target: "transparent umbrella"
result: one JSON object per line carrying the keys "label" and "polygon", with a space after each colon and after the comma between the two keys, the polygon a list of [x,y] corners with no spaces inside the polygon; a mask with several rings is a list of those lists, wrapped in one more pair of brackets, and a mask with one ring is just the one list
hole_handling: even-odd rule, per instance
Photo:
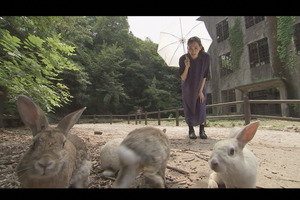
{"label": "transparent umbrella", "polygon": [[212,42],[212,40],[207,30],[204,22],[195,20],[189,18],[179,17],[171,23],[163,30],[160,33],[160,39],[157,52],[165,61],[168,66],[174,66],[179,67],[179,58],[184,54],[186,54],[187,50],[187,42],[190,37],[196,36],[200,38],[205,51],[207,52]]}

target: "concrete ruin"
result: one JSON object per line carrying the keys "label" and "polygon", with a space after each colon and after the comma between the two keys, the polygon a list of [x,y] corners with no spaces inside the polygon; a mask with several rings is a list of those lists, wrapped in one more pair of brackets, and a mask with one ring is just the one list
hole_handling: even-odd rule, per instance
{"label": "concrete ruin", "polygon": [[[280,61],[277,49],[280,44],[277,40],[277,17],[273,16],[202,16],[198,20],[204,21],[208,31],[213,40],[208,52],[211,56],[210,76],[207,81],[207,104],[212,104],[243,100],[244,95],[251,99],[260,100],[283,99],[300,99],[300,36],[300,17],[296,16],[293,24],[294,32],[292,42],[289,46],[289,52],[293,58],[293,66],[289,67]],[[253,104],[251,107],[251,113],[256,114],[262,114],[280,116],[287,116],[300,117],[300,105],[274,104]],[[217,115],[222,115],[239,114],[243,113],[243,106],[239,105],[224,108],[218,107],[206,110],[208,114]],[[231,41],[239,43],[240,47],[234,50],[233,43],[229,41],[231,31],[233,27],[237,30],[242,32],[239,37],[233,38],[231,36]],[[234,66],[234,58],[238,65]],[[236,55],[239,50],[240,54]]]}

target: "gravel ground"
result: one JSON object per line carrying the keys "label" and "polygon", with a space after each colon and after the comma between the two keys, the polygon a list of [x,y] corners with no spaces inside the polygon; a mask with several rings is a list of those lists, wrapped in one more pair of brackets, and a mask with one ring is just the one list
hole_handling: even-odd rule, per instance
{"label": "gravel ground", "polygon": [[[187,137],[188,129],[185,125],[177,127],[172,125],[162,126],[154,126],[161,129],[166,128],[171,144],[171,152],[168,166],[175,168],[175,169],[166,168],[166,179],[168,188],[206,188],[209,175],[212,172],[208,165],[208,159],[213,147],[216,142],[227,137],[231,128],[209,127],[205,129],[208,136],[208,140],[195,139],[197,140],[191,140]],[[300,161],[299,157],[300,153],[300,133],[296,132],[259,129],[254,138],[247,146],[257,156],[258,165],[257,186],[264,188],[300,188]],[[115,179],[105,179],[101,177],[102,170],[99,155],[101,147],[108,141],[114,138],[125,138],[128,133],[137,128],[143,127],[146,125],[111,124],[76,124],[70,132],[79,136],[86,141],[91,152],[92,166],[89,188],[110,188]],[[0,129],[0,188],[19,188],[20,184],[17,179],[15,171],[18,163],[28,148],[32,141],[32,137],[31,133],[28,129],[24,128],[4,129]],[[131,187],[147,187],[143,182],[142,173],[136,180]],[[102,132],[101,135],[93,134],[96,132]]]}

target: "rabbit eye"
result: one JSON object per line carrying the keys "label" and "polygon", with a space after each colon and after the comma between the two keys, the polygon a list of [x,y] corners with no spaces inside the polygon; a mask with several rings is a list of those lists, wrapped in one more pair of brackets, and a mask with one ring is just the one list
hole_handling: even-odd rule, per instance
{"label": "rabbit eye", "polygon": [[34,150],[35,150],[38,144],[38,140],[37,142],[38,139],[36,139],[33,141],[32,148]]}
{"label": "rabbit eye", "polygon": [[36,146],[36,142],[34,141],[32,145],[32,149],[34,150]]}
{"label": "rabbit eye", "polygon": [[231,156],[233,156],[235,152],[234,148],[230,148],[228,154]]}

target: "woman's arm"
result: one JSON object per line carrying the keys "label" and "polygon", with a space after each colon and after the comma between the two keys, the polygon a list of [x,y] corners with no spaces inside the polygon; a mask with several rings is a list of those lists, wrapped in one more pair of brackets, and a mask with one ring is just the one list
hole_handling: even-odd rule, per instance
{"label": "woman's arm", "polygon": [[205,97],[203,93],[203,89],[206,81],[206,78],[203,78],[200,89],[198,95],[200,99],[200,103],[204,103],[205,99]]}
{"label": "woman's arm", "polygon": [[186,56],[184,57],[187,59],[184,60],[185,68],[183,72],[180,76],[182,80],[186,80],[189,68],[190,68],[190,59]]}

